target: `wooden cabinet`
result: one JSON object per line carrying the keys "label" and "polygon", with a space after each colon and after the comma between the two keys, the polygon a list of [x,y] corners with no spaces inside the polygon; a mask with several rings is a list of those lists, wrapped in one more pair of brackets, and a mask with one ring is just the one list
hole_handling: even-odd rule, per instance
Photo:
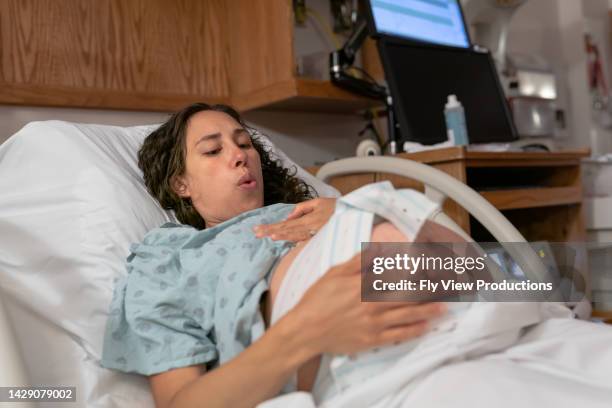
{"label": "wooden cabinet", "polygon": [[211,103],[228,101],[230,92],[229,61],[227,57],[227,27],[223,18],[229,8],[221,1],[105,0],[0,0],[0,103],[49,106],[107,108],[169,111],[197,100],[204,100]]}
{"label": "wooden cabinet", "polygon": [[304,79],[296,76],[293,42],[294,21],[291,0],[186,0],[178,1],[156,0],[0,0],[0,103],[8,104],[172,111],[196,101],[231,104],[243,111],[258,108],[330,112],[351,112],[376,105],[377,101],[357,96],[333,86],[330,82]]}
{"label": "wooden cabinet", "polygon": [[[468,151],[463,147],[448,148],[416,153],[401,153],[396,156],[425,163],[441,170],[465,183],[480,193],[505,215],[529,241],[545,240],[552,242],[584,241],[586,237],[582,206],[582,190],[580,170],[580,158],[588,156],[589,151],[585,149],[551,153],[529,152],[505,152],[501,153]],[[345,194],[365,184],[377,181],[390,180],[396,188],[415,188],[423,191],[423,185],[407,178],[385,174],[370,174],[366,173],[339,177],[331,180],[331,184]],[[445,212],[477,241],[490,241],[493,239],[486,230],[461,207],[451,200],[447,200],[444,206]],[[317,168],[310,168],[311,172],[316,173]]]}

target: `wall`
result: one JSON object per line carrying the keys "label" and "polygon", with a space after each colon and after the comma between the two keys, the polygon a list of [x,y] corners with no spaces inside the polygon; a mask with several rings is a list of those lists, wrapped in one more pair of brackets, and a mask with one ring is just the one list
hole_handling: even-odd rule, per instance
{"label": "wall", "polygon": [[[612,79],[612,47],[610,43],[610,39],[611,35],[609,11],[611,6],[609,0],[583,0],[583,8],[585,31],[589,32],[599,49],[600,54],[604,67],[604,73],[608,89],[610,89],[610,82]],[[612,129],[610,126],[604,127],[598,124],[598,120],[592,120],[591,116],[590,119],[593,124],[591,131],[591,145],[592,149],[596,154],[612,152]],[[608,109],[609,115],[612,113],[612,105]],[[612,119],[608,116],[608,121]],[[589,106],[591,101],[589,99]]]}
{"label": "wall", "polygon": [[[340,115],[275,112],[252,112],[245,115],[245,119],[253,126],[268,134],[273,142],[299,164],[303,166],[308,166],[352,155],[359,140],[357,134],[364,124],[359,117]],[[0,143],[31,121],[48,120],[63,120],[86,123],[93,123],[126,126],[163,122],[169,114],[146,112],[132,112],[105,110],[7,106],[0,106]]]}
{"label": "wall", "polygon": [[364,122],[360,117],[347,115],[335,115],[304,113],[262,112],[246,113],[245,118],[248,122],[268,135],[274,143],[298,163],[303,166],[317,165],[340,158],[351,156],[355,154],[356,147],[360,140],[358,133],[364,126]]}
{"label": "wall", "polygon": [[62,120],[85,123],[93,123],[113,125],[126,126],[155,123],[162,121],[169,115],[156,112],[138,112],[106,110],[82,109],[52,108],[44,107],[12,106],[0,105],[0,142],[2,142],[17,131],[27,123],[33,121],[56,120]]}
{"label": "wall", "polygon": [[610,32],[608,10],[610,6],[609,0],[530,0],[515,13],[510,25],[508,39],[508,51],[522,53],[541,55],[551,63],[558,78],[558,106],[566,111],[567,128],[560,132],[560,143],[568,147],[591,147],[594,153],[612,152],[612,134],[609,130],[600,128],[592,119],[591,97],[587,82],[587,59],[584,49],[584,34],[587,30],[594,36],[604,57],[604,64],[608,81],[611,74],[609,60],[610,51],[609,38]]}

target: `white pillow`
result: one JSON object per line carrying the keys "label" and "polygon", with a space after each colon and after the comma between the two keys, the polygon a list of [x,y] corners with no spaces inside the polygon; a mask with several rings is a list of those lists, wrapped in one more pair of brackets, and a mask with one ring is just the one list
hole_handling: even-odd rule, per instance
{"label": "white pillow", "polygon": [[[146,378],[101,368],[98,363],[101,357],[103,334],[115,279],[125,273],[124,264],[130,243],[140,241],[147,231],[175,218],[172,213],[163,210],[147,192],[137,165],[136,153],[143,140],[157,125],[124,128],[111,126],[77,124],[59,121],[31,122],[0,146],[0,279],[0,291],[23,351],[25,364],[32,384],[44,386],[77,386],[77,403],[72,407],[151,407],[153,403]],[[323,196],[339,196],[336,190],[313,177],[298,166],[298,173]],[[296,165],[278,150],[278,155],[285,160],[285,165]]]}

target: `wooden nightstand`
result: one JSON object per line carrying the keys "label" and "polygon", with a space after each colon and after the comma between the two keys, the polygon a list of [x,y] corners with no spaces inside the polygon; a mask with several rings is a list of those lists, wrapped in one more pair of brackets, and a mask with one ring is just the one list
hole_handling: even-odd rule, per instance
{"label": "wooden nightstand", "polygon": [[[589,149],[582,149],[553,152],[479,152],[469,151],[464,147],[452,147],[416,153],[402,153],[395,156],[428,164],[462,181],[477,191],[508,218],[528,241],[569,242],[586,242],[586,234],[582,203],[581,159],[590,155]],[[333,178],[330,183],[344,194],[370,183],[385,180],[391,181],[396,188],[413,188],[423,191],[423,186],[411,179],[394,175],[375,173],[361,173]],[[478,242],[496,241],[485,228],[456,203],[449,199],[444,203],[444,212]],[[590,280],[587,275],[585,291],[590,298]],[[598,315],[612,320],[612,312]],[[319,167],[312,167],[307,170],[316,175]]]}
{"label": "wooden nightstand", "polygon": [[[586,236],[582,205],[582,193],[580,159],[589,155],[589,149],[583,149],[554,152],[479,152],[469,151],[464,147],[451,147],[416,153],[402,153],[395,156],[428,164],[460,180],[479,192],[508,218],[529,241],[569,242],[584,241]],[[331,184],[345,194],[366,184],[389,179],[396,188],[413,188],[423,191],[422,185],[408,178],[378,173],[363,173],[333,178]],[[446,213],[477,241],[489,241],[493,238],[464,210],[451,200],[447,200],[444,207]],[[319,167],[310,167],[309,171],[315,175]]]}

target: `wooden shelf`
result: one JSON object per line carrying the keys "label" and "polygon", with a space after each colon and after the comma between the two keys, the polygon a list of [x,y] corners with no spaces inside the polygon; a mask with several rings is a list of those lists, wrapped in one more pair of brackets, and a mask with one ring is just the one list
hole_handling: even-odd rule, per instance
{"label": "wooden shelf", "polygon": [[560,205],[579,204],[582,200],[582,193],[581,186],[570,186],[568,187],[557,187],[535,188],[514,189],[491,191],[480,191],[479,193],[498,209],[503,210],[533,208]]}
{"label": "wooden shelf", "polygon": [[469,167],[546,167],[571,166],[576,165],[581,158],[590,156],[590,149],[585,148],[551,152],[497,152],[465,151],[466,165]]}
{"label": "wooden shelf", "polygon": [[[581,158],[589,153],[589,149],[581,149],[546,153],[534,152],[473,152],[461,147],[448,148],[414,153],[400,153],[397,157],[425,163],[472,187],[499,210],[504,210],[504,215],[519,231],[527,241],[572,242],[586,242],[586,233],[582,207]],[[487,242],[496,240],[489,231],[463,208],[451,199],[444,201],[443,210],[454,222],[478,242]],[[329,181],[344,194],[371,182],[372,175],[365,173],[333,178]],[[386,174],[374,173],[374,181],[388,180],[397,188],[413,188],[422,190],[422,184],[409,177]],[[590,296],[590,279],[587,279],[585,293]]]}
{"label": "wooden shelf", "polygon": [[335,86],[329,81],[325,81],[301,78],[296,78],[265,87],[249,93],[233,97],[232,102],[239,110],[244,111],[257,109],[262,110],[302,111],[329,113],[354,113],[366,109],[383,106],[381,102],[373,99],[359,96]]}
{"label": "wooden shelf", "polygon": [[[528,240],[548,240],[554,242],[583,241],[586,237],[582,209],[582,188],[580,172],[581,158],[589,154],[589,149],[577,149],[545,153],[541,152],[472,152],[463,147],[449,147],[415,153],[399,153],[396,157],[413,160],[431,165],[473,188],[499,210],[504,210],[506,215]],[[462,228],[470,234],[473,224],[468,212],[449,198],[444,204],[444,211]],[[396,188],[413,188],[422,190],[422,185],[410,178],[387,174],[376,174],[375,181],[389,180]],[[364,180],[331,180],[337,189],[350,191],[364,184]],[[476,236],[482,231],[474,223]]]}
{"label": "wooden shelf", "polygon": [[413,153],[401,153],[396,156],[431,164],[449,162],[460,160],[466,160],[466,167],[528,167],[574,165],[579,164],[580,159],[590,155],[590,149],[586,148],[572,149],[552,153],[546,152],[495,152],[473,151],[467,149],[463,146],[454,146],[444,148],[436,149]]}
{"label": "wooden shelf", "polygon": [[178,110],[189,104],[197,102],[205,102],[211,104],[230,104],[229,98],[217,97],[204,97],[196,95],[129,91],[116,91],[104,89],[100,89],[60,86],[20,84],[2,84],[2,92],[0,92],[0,104],[35,106],[44,106],[86,108],[132,110],[167,112]]}
{"label": "wooden shelf", "polygon": [[361,110],[383,106],[379,101],[358,96],[334,86],[331,82],[305,79],[294,79],[275,84],[253,92],[231,98],[167,93],[111,91],[104,89],[91,89],[61,86],[46,86],[23,84],[4,84],[0,99],[1,104],[110,109],[157,111],[164,112],[178,110],[191,103],[198,102],[231,104],[240,111],[261,110],[302,111],[329,113],[355,113]]}

